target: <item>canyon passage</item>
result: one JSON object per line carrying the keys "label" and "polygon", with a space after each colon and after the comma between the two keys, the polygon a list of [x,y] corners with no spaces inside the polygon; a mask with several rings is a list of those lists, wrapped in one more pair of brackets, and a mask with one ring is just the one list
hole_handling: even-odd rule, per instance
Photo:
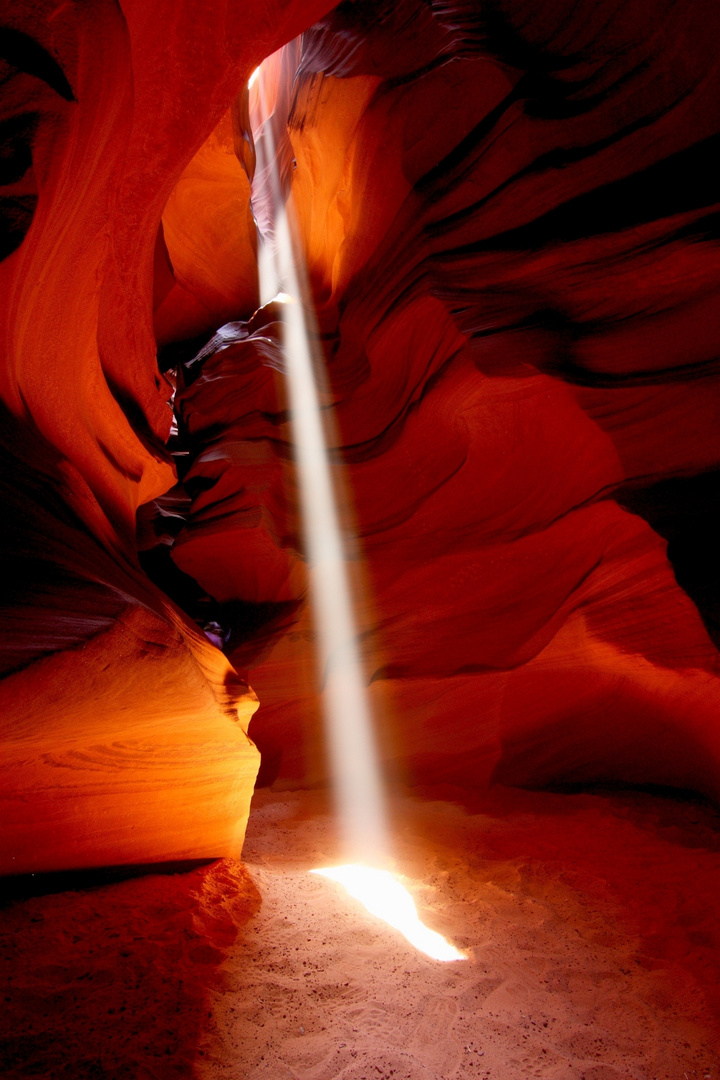
{"label": "canyon passage", "polygon": [[[717,10],[708,2],[404,2],[225,3],[0,2],[0,488],[2,492],[0,631],[2,962],[6,989],[0,1073],[9,1077],[397,1077],[714,1078],[718,1073],[717,899],[719,730],[717,504],[720,451],[718,415]],[[465,955],[432,962],[317,870],[344,862],[342,793],[325,724],[334,670],[354,650],[387,812],[388,866],[409,891],[422,921]],[[298,272],[293,309],[304,314],[353,610],[352,629],[318,634],[318,565],[305,536],[282,301],[262,283],[278,250],[280,212],[288,214]]]}

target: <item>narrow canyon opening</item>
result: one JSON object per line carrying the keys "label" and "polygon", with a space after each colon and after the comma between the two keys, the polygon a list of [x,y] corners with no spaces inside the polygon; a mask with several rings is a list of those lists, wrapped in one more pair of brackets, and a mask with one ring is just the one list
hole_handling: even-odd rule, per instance
{"label": "narrow canyon opening", "polygon": [[0,329],[2,336],[0,687],[2,799],[0,964],[6,989],[0,1048],[2,1078],[341,1080],[719,1080],[720,664],[715,506],[720,472],[716,151],[719,137],[716,7],[704,1],[611,3],[436,0],[213,3],[18,0],[0,4]]}

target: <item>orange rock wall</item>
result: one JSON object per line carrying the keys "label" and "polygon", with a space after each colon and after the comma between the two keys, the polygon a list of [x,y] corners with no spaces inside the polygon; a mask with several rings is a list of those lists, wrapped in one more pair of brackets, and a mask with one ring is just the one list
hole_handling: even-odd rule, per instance
{"label": "orange rock wall", "polygon": [[[174,468],[165,444],[170,431],[172,385],[158,369],[153,323],[153,271],[161,268],[155,298],[160,303],[189,280],[169,213],[167,234],[182,274],[177,283],[159,232],[161,215],[184,169],[216,128],[257,62],[321,14],[328,4],[264,3],[242,8],[217,0],[208,3],[66,2],[0,3],[0,256],[0,396],[2,403],[3,586],[0,615],[3,826],[0,873],[239,854],[259,755],[245,733],[257,700],[219,651],[145,577],[136,558],[135,510],[174,483]],[[195,307],[216,310],[218,293],[238,295],[252,311],[254,271],[236,272],[231,282],[207,289]],[[247,234],[247,203],[236,214]]]}
{"label": "orange rock wall", "polygon": [[[324,400],[348,523],[360,537],[353,561],[365,662],[386,768],[404,778],[528,784],[612,780],[687,785],[717,796],[720,758],[716,563],[706,533],[718,488],[717,207],[712,169],[718,144],[717,8],[709,0],[578,3],[344,3],[268,65],[262,78],[275,113],[261,131],[256,97],[239,95],[257,63],[326,13],[328,1],[245,4],[38,2],[0,3],[0,373],[4,580],[0,611],[3,821],[0,871],[17,872],[238,854],[258,757],[246,731],[257,700],[227,660],[142,572],[136,551],[135,512],[175,484],[170,436],[174,362],[231,317],[235,324],[183,375],[177,409],[187,452],[182,478],[193,509],[172,553],[225,623],[228,655],[262,702],[251,732],[265,755],[265,778],[305,784],[325,777],[306,565],[302,559],[276,309],[256,313],[255,239],[249,205],[253,145],[274,146],[288,203],[296,216],[328,379]],[[252,183],[253,213],[267,233],[269,173],[260,168]]]}
{"label": "orange rock wall", "polygon": [[[335,441],[364,558],[357,591],[367,673],[387,768],[411,779],[537,784],[602,780],[679,785],[718,795],[720,755],[717,608],[708,561],[704,585],[691,568],[705,548],[700,498],[718,490],[718,206],[710,176],[720,128],[717,68],[708,42],[717,33],[717,11],[710,3],[524,4],[512,0],[488,6],[408,3],[341,6],[267,70],[278,160],[301,236],[329,378]],[[287,603],[305,596],[280,355],[266,313],[216,345],[179,399],[179,411],[194,457],[188,478],[195,509],[172,554],[222,604],[246,600],[271,621],[230,653],[248,673],[262,705],[251,729],[266,757],[267,776],[305,783],[324,776],[310,618],[302,604],[288,628]],[[691,500],[689,521],[667,507],[670,483]],[[266,176],[257,175],[252,196],[261,226],[267,205]]]}

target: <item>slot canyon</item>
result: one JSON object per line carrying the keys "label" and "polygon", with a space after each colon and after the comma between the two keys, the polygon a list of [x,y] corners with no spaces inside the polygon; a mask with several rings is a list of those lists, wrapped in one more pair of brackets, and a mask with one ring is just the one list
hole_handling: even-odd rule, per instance
{"label": "slot canyon", "polygon": [[[0,965],[3,995],[0,1080],[527,1080],[720,1080],[720,462],[720,195],[712,155],[720,149],[720,9],[714,0],[134,0],[0,0],[0,456],[2,591],[0,599]],[[289,308],[304,312],[354,611],[353,633],[386,804],[391,868],[411,893],[421,919],[460,952],[446,964],[427,956],[316,870],[339,863],[344,845],[328,726],[330,673],[348,643],[318,631],[319,562],[308,549],[288,374],[294,346],[286,330]],[[267,264],[282,249],[279,215],[288,215],[299,295],[266,288]]]}

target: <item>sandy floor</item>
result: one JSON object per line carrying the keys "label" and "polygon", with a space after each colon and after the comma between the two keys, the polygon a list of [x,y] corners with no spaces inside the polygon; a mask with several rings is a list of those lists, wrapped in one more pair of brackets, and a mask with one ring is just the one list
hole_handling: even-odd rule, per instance
{"label": "sandy floor", "polygon": [[0,1014],[0,1078],[10,1080],[40,1077],[86,1080],[168,1080],[176,1076],[207,1080],[462,1080],[654,1080],[720,1080],[720,822],[715,812],[701,805],[640,794],[560,795],[497,790],[464,808],[447,800],[458,792],[424,792],[425,799],[400,799],[394,806],[395,860],[426,922],[468,953],[468,960],[442,963],[421,956],[397,933],[369,915],[336,884],[308,872],[337,860],[334,823],[319,793],[257,794],[246,846],[247,868],[222,862],[174,876],[156,876],[16,900],[0,911],[0,966],[5,1008]]}
{"label": "sandy floor", "polygon": [[218,977],[218,970],[243,921],[256,909],[259,899],[242,866],[219,862],[178,876],[150,875],[96,888],[70,889],[10,903],[0,912],[0,984],[4,998],[0,1016],[0,1079],[21,1080],[32,1077],[54,1080],[164,1080],[195,1077],[194,1060],[202,1054],[198,1047],[207,1019],[207,994]]}
{"label": "sandy floor", "polygon": [[419,954],[399,934],[372,917],[338,885],[307,872],[337,860],[333,823],[317,795],[257,795],[246,850],[247,867],[264,900],[258,914],[243,930],[225,967],[226,986],[213,994],[211,1034],[207,1038],[203,1080],[247,1077],[256,1080],[403,1080],[519,1080],[535,1076],[556,1080],[717,1080],[720,1057],[717,962],[720,957],[720,842],[712,812],[645,796],[547,795],[497,792],[472,814],[446,802],[399,801],[395,807],[396,862],[426,922],[468,953],[468,960],[440,964]]}

